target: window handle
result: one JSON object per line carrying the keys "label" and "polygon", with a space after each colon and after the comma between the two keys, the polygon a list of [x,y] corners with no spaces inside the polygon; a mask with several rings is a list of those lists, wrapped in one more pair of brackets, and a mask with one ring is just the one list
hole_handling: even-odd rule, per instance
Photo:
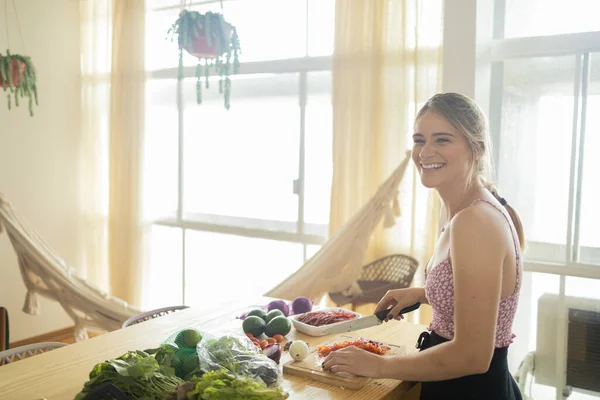
{"label": "window handle", "polygon": [[300,179],[297,179],[293,180],[293,193],[296,195],[300,195],[301,186],[300,181]]}

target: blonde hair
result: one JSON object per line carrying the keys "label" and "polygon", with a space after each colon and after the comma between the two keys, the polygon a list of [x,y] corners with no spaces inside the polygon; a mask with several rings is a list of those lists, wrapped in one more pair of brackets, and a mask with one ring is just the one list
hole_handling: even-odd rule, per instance
{"label": "blonde hair", "polygon": [[523,226],[519,216],[515,209],[503,200],[493,182],[493,168],[490,132],[487,118],[479,106],[469,97],[456,93],[443,93],[434,95],[425,103],[416,116],[416,120],[429,112],[434,112],[446,118],[454,128],[463,134],[472,151],[473,157],[473,178],[477,178],[506,209],[516,230],[521,250],[525,249],[525,239]]}

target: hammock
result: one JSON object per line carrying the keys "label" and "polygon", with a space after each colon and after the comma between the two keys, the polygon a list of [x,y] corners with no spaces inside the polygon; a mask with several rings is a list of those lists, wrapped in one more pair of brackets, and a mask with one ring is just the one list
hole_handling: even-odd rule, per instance
{"label": "hammock", "polygon": [[[87,339],[87,329],[106,331],[120,329],[123,322],[142,311],[117,298],[112,296],[78,276],[73,268],[67,265],[36,233],[23,225],[8,202],[0,195],[0,234],[5,229],[18,257],[19,266],[27,291],[23,312],[33,315],[39,314],[38,294],[60,303],[75,323],[75,341]],[[360,275],[365,252],[371,235],[383,217],[386,228],[394,225],[393,207],[397,199],[397,190],[410,159],[410,152],[375,194],[336,234],[327,241],[319,251],[293,274],[267,293],[266,296],[290,300],[298,296],[305,296],[315,300],[327,292],[340,292],[346,296],[361,295],[361,290],[356,282]]]}
{"label": "hammock", "polygon": [[141,311],[121,300],[112,296],[78,276],[73,268],[67,265],[34,231],[26,228],[21,222],[8,202],[0,193],[0,234],[4,227],[18,257],[19,266],[27,291],[23,312],[33,315],[38,315],[40,310],[38,302],[38,294],[60,303],[69,316],[73,319],[75,326],[74,337],[75,341],[87,339],[87,328],[96,331],[109,331],[120,329],[123,322]]}
{"label": "hammock", "polygon": [[318,252],[294,273],[268,292],[264,296],[292,300],[298,296],[304,296],[315,301],[328,292],[340,292],[345,296],[359,296],[362,292],[357,282],[359,278],[370,236],[381,220],[385,215],[384,228],[394,226],[393,205],[397,199],[398,187],[403,177],[410,158],[410,152],[407,152],[405,158],[396,169],[380,187],[372,198],[340,229],[324,244]]}

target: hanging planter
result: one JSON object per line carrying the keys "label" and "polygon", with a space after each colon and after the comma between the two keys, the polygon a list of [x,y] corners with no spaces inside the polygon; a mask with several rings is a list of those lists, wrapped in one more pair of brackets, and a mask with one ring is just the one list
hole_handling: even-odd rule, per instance
{"label": "hanging planter", "polygon": [[[26,65],[25,63],[19,60],[13,58],[10,63],[10,69],[7,69],[6,73],[7,79],[4,79],[5,74],[0,72],[0,85],[4,88],[8,88],[12,86],[18,87],[21,79],[25,71]],[[0,57],[4,57],[1,55],[0,53]]]}
{"label": "hanging planter", "polygon": [[179,49],[179,58],[178,79],[182,80],[184,76],[183,54],[184,50],[198,59],[195,75],[197,79],[196,86],[197,103],[202,104],[202,78],[204,77],[205,88],[209,89],[209,77],[213,68],[220,78],[219,83],[219,93],[224,95],[224,104],[226,109],[230,109],[230,100],[231,84],[229,76],[238,72],[239,68],[239,57],[240,47],[236,27],[226,22],[222,14],[210,12],[202,14],[198,12],[183,9],[169,31],[171,35],[176,35]]}
{"label": "hanging planter", "polygon": [[30,57],[18,55],[12,55],[8,49],[5,56],[0,53],[0,85],[7,94],[8,106],[9,111],[12,107],[13,96],[14,98],[14,104],[18,107],[20,104],[20,98],[27,97],[29,102],[29,113],[33,117],[33,104],[38,105],[37,90],[37,83],[36,72]]}

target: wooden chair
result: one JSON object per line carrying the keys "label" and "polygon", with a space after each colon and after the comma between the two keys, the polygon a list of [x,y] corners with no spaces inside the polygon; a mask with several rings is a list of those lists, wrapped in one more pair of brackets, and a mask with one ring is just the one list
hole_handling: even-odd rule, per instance
{"label": "wooden chair", "polygon": [[188,306],[181,305],[179,306],[174,306],[157,309],[142,313],[134,316],[128,319],[122,324],[122,328],[123,328],[156,318],[184,309],[189,308]]}
{"label": "wooden chair", "polygon": [[360,305],[378,303],[388,290],[410,287],[412,281],[419,264],[417,260],[409,256],[400,254],[394,254],[379,259],[362,267],[361,275],[357,282],[363,293],[354,297],[346,296],[341,293],[329,293],[330,299],[339,306],[347,304],[351,304],[353,310]]}
{"label": "wooden chair", "polygon": [[0,351],[3,351],[9,348],[9,328],[8,313],[5,307],[0,307]]}
{"label": "wooden chair", "polygon": [[56,342],[42,342],[18,347],[0,352],[0,366],[21,360],[25,358],[32,357],[39,354],[63,347],[68,345],[66,343]]}

